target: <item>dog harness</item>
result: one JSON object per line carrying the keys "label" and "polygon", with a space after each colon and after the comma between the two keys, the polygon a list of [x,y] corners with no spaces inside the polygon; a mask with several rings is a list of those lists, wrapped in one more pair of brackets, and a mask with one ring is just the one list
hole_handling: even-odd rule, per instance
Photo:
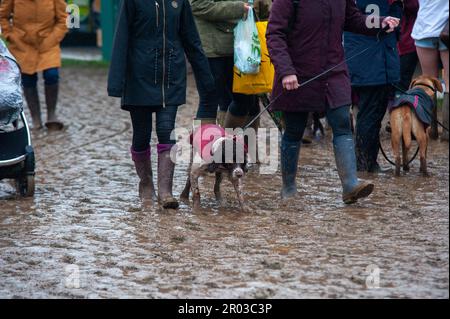
{"label": "dog harness", "polygon": [[424,124],[425,128],[431,125],[432,119],[432,115],[434,103],[431,97],[421,88],[413,88],[396,98],[394,104],[390,107],[389,112],[396,108],[401,106],[408,105],[413,109],[418,119]]}

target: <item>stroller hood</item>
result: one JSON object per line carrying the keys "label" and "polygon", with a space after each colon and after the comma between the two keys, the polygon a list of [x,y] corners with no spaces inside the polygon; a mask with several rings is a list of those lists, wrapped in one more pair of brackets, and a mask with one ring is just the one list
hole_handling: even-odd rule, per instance
{"label": "stroller hood", "polygon": [[8,125],[19,118],[23,105],[23,100],[20,68],[16,60],[7,48],[3,41],[0,39],[0,126]]}

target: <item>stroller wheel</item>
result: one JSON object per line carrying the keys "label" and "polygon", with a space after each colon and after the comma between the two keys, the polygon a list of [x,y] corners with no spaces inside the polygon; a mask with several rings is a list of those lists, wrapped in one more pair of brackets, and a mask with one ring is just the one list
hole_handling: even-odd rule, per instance
{"label": "stroller wheel", "polygon": [[33,197],[35,192],[35,176],[33,175],[26,175],[24,176],[19,178],[16,182],[17,190],[21,196],[26,197]]}

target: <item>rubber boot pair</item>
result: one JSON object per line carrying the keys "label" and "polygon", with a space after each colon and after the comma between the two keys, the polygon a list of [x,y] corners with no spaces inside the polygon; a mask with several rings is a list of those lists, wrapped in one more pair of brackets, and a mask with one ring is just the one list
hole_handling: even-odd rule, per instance
{"label": "rubber boot pair", "polygon": [[449,131],[448,133],[449,125],[449,93],[447,92],[445,93],[444,94],[443,109],[442,116],[443,118],[442,123],[445,128],[443,128],[443,131],[441,136],[441,140],[444,141],[449,141]]}
{"label": "rubber boot pair", "polygon": [[137,174],[140,179],[139,186],[139,194],[141,201],[145,204],[153,204],[158,199],[159,204],[166,209],[175,209],[179,207],[178,201],[174,198],[172,194],[173,180],[175,164],[172,160],[170,155],[173,145],[159,144],[158,147],[158,197],[156,194],[153,180],[153,176],[151,162],[151,151],[150,147],[146,150],[142,152],[137,152],[131,149],[132,158],[135,164]]}
{"label": "rubber boot pair", "polygon": [[[59,84],[55,84],[53,85],[45,85],[45,95],[47,110],[47,121],[45,124],[46,127],[51,130],[60,130],[64,127],[63,123],[58,120],[56,116],[56,109],[57,105],[59,88]],[[40,129],[43,127],[42,123],[41,114],[41,110],[38,92],[37,87],[30,88],[24,88],[24,93],[31,115],[34,129]]]}
{"label": "rubber boot pair", "polygon": [[[336,162],[338,172],[343,188],[343,199],[344,203],[349,204],[355,203],[360,198],[368,197],[373,191],[374,185],[370,183],[358,181],[356,167],[356,158],[353,140],[351,136],[339,136],[334,139],[333,143]],[[281,195],[283,199],[294,197],[297,193],[296,179],[301,142],[297,142],[287,141],[283,138],[281,146],[281,159],[282,179],[283,183],[282,188]]]}

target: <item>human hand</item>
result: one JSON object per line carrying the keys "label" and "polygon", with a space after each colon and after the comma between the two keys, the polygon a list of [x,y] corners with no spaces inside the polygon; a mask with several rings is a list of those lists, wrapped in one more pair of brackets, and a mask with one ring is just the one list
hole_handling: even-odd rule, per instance
{"label": "human hand", "polygon": [[382,22],[382,28],[389,27],[389,28],[386,32],[386,33],[390,33],[394,31],[399,25],[400,23],[400,19],[393,17],[387,16]]}
{"label": "human hand", "polygon": [[244,4],[244,14],[243,19],[246,20],[248,16],[248,13],[251,9],[252,11],[252,7],[249,4],[245,3]]}
{"label": "human hand", "polygon": [[282,82],[283,88],[289,91],[298,89],[300,86],[298,80],[297,75],[289,75],[284,77],[283,76]]}

